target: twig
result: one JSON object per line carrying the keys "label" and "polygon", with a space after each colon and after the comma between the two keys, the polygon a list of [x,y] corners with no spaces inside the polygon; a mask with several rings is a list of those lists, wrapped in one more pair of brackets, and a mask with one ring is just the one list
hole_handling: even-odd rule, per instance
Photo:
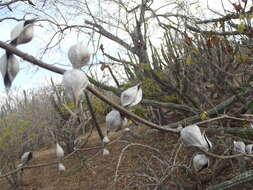
{"label": "twig", "polygon": [[124,152],[129,148],[133,146],[139,146],[145,148],[147,148],[159,153],[160,154],[161,154],[159,150],[155,148],[151,147],[150,146],[136,143],[133,143],[129,144],[122,149],[119,157],[115,172],[114,179],[114,189],[116,189],[116,185],[118,177],[118,172],[119,168]]}
{"label": "twig", "polygon": [[195,148],[197,148],[201,151],[208,155],[208,156],[220,159],[229,159],[243,157],[248,157],[253,158],[253,155],[251,154],[242,154],[226,155],[218,155],[210,152],[198,147]]}
{"label": "twig", "polygon": [[206,123],[212,122],[218,120],[225,119],[229,119],[243,121],[250,121],[248,122],[253,121],[249,119],[245,119],[231,116],[224,114],[226,115],[223,115],[213,118],[198,122],[194,123],[197,125],[200,125]]}
{"label": "twig", "polygon": [[210,34],[223,36],[232,35],[240,35],[242,34],[238,31],[235,31],[221,32],[212,31],[202,30],[192,26],[186,24],[186,27],[190,30],[194,32],[200,33],[203,34]]}

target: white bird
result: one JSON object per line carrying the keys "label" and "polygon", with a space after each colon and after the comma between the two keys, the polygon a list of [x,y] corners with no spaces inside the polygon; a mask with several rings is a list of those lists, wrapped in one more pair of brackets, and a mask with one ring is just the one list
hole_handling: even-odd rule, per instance
{"label": "white bird", "polygon": [[240,153],[245,154],[246,153],[245,150],[246,147],[244,142],[242,141],[235,141],[233,142],[234,146],[234,152],[236,153]]}
{"label": "white bird", "polygon": [[71,100],[75,102],[77,106],[79,99],[83,92],[85,90],[89,83],[89,81],[85,73],[82,71],[78,69],[73,69],[65,72],[64,71],[63,80],[63,84],[66,90],[67,94]]}
{"label": "white bird", "polygon": [[183,143],[187,146],[194,146],[206,149],[207,151],[211,150],[212,146],[212,144],[209,140],[205,134],[204,132],[202,136],[200,129],[197,125],[190,125],[184,128],[180,131],[180,137]]}
{"label": "white bird", "polygon": [[126,127],[128,122],[127,118],[122,116],[121,116],[120,112],[116,110],[113,110],[109,112],[106,116],[107,135],[104,137],[103,142],[108,144],[109,140],[108,136],[109,132],[115,131],[116,132]]}
{"label": "white bird", "polygon": [[0,61],[0,69],[4,82],[5,87],[7,91],[8,92],[11,87],[12,83],[14,80],[19,71],[19,65],[17,60],[15,56],[12,54],[6,51],[6,53],[1,56]]}
{"label": "white bird", "polygon": [[253,144],[250,144],[246,146],[245,149],[246,153],[249,154],[253,154]]}
{"label": "white bird", "polygon": [[[253,154],[253,144],[250,144],[245,147],[245,152],[248,154]],[[249,157],[245,157],[245,160],[250,160],[253,158]]]}
{"label": "white bird", "polygon": [[120,96],[121,104],[124,107],[130,107],[138,104],[142,99],[143,95],[141,87],[141,83],[137,84],[137,85],[127,89],[121,93],[121,98]]}
{"label": "white bird", "polygon": [[196,172],[199,172],[203,170],[204,169],[209,167],[209,159],[205,154],[201,154],[199,153],[195,155],[193,159],[193,166]]}
{"label": "white bird", "polygon": [[86,47],[83,43],[78,43],[76,44],[71,46],[68,52],[68,57],[74,69],[75,68],[79,69],[81,68],[86,64],[89,62],[91,54],[90,53]]}
{"label": "white bird", "polygon": [[57,143],[56,146],[56,153],[58,164],[58,169],[61,173],[61,171],[65,171],[65,166],[63,164],[64,155],[64,151],[62,147]]}
{"label": "white bird", "polygon": [[27,164],[33,157],[33,156],[32,152],[26,152],[22,154],[21,159],[21,163],[16,167],[19,168],[20,168]]}
{"label": "white bird", "polygon": [[14,45],[15,46],[21,44],[27,43],[31,41],[32,40],[34,31],[33,30],[34,22],[37,20],[35,19],[30,19],[28,20],[22,21],[17,24],[12,30],[11,33],[11,40],[10,44]]}

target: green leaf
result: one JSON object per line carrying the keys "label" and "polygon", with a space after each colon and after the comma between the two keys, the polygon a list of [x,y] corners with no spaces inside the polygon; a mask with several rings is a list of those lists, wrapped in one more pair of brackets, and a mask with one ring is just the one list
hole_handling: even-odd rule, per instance
{"label": "green leaf", "polygon": [[204,111],[204,113],[203,111],[200,115],[201,120],[203,120],[207,119],[208,115],[208,113]]}
{"label": "green leaf", "polygon": [[192,64],[192,57],[190,56],[186,58],[186,64]]}
{"label": "green leaf", "polygon": [[239,33],[243,33],[244,32],[246,28],[245,24],[241,23],[237,26],[237,28],[239,32]]}

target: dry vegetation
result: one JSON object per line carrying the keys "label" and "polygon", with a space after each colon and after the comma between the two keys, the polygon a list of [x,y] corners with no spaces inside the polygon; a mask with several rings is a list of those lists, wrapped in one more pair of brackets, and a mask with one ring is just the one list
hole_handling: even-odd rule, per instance
{"label": "dry vegetation", "polygon": [[[76,35],[89,38],[97,56],[92,62],[90,67],[101,66],[101,70],[110,80],[115,82],[115,86],[110,86],[102,79],[97,81],[97,75],[86,69],[91,84],[87,89],[78,108],[67,98],[63,87],[52,82],[48,87],[35,91],[24,92],[18,98],[10,97],[1,107],[0,130],[0,179],[1,189],[80,189],[155,189],[159,190],[176,189],[231,189],[235,188],[251,189],[253,176],[251,159],[247,161],[228,157],[233,154],[233,140],[241,140],[248,144],[252,144],[253,131],[249,124],[253,121],[252,81],[253,77],[252,62],[253,47],[252,43],[253,31],[252,24],[253,6],[251,1],[243,0],[232,2],[226,1],[222,12],[209,9],[216,17],[204,18],[190,12],[196,4],[181,0],[172,0],[158,6],[154,1],[101,1],[93,4],[84,0],[64,1],[38,0],[32,5],[30,1],[18,1],[0,2],[0,8],[6,11],[20,10],[16,6],[26,2],[24,6],[30,10],[23,15],[37,16],[42,25],[52,33],[43,50],[41,57],[63,45],[68,34],[74,31]],[[177,127],[181,125],[184,127],[197,122],[213,143],[214,148],[209,155],[211,163],[209,168],[197,173],[192,168],[192,158],[198,152],[203,151],[196,148],[183,146],[180,142]],[[131,120],[131,133],[113,133],[112,143],[108,145],[111,155],[103,157],[100,138],[96,130],[97,125],[102,126],[102,133],[106,131],[104,124],[106,114],[113,108],[119,110]],[[118,106],[120,93],[125,89],[137,83],[141,81],[144,97],[141,104],[127,110]],[[61,75],[65,71],[59,67],[47,64],[32,56],[28,56],[14,47],[0,41],[0,47],[13,53],[27,61]],[[67,155],[64,163],[67,169],[65,173],[58,173],[54,162],[56,158],[54,150],[56,141],[62,144]],[[34,160],[22,171],[16,171],[16,165],[21,154],[26,151],[34,151]],[[154,26],[160,35],[158,39],[154,38]],[[20,18],[6,18],[0,19],[3,22],[10,19],[19,20]],[[115,8],[108,12],[108,6]],[[99,60],[99,56],[103,56],[103,60]],[[107,40],[112,44],[112,49]],[[119,73],[119,67],[123,72]]]}

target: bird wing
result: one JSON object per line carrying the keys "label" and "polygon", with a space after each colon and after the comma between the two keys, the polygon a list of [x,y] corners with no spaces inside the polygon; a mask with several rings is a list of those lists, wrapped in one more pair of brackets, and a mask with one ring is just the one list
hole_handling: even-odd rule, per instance
{"label": "bird wing", "polygon": [[142,99],[143,95],[142,89],[140,88],[139,88],[135,97],[135,99],[130,105],[130,106],[134,106],[140,103]]}
{"label": "bird wing", "polygon": [[132,102],[132,97],[129,95],[125,93],[121,95],[121,103],[123,107],[125,107],[131,104]]}
{"label": "bird wing", "polygon": [[243,141],[242,141],[234,141],[234,151],[237,153],[245,153],[245,147],[246,149],[245,144]]}
{"label": "bird wing", "polygon": [[28,160],[29,152],[27,152],[23,153],[23,155],[21,157],[21,164],[24,165],[28,162]]}
{"label": "bird wing", "polygon": [[64,157],[64,151],[62,147],[57,143],[56,146],[56,155],[59,162],[62,162]]}
{"label": "bird wing", "polygon": [[18,38],[18,37],[22,32],[24,28],[24,21],[19,22],[12,30],[11,33],[11,41],[12,41]]}
{"label": "bird wing", "polygon": [[76,68],[76,65],[78,61],[78,55],[76,49],[76,45],[72,45],[74,46],[71,46],[68,52],[68,57],[73,67]]}
{"label": "bird wing", "polygon": [[247,145],[245,149],[247,154],[252,154],[253,144],[248,144],[250,145]]}
{"label": "bird wing", "polygon": [[198,154],[196,155],[195,155],[193,159],[193,163],[194,169],[198,172],[199,172],[204,169],[207,168],[208,168],[209,164],[209,159],[203,154]]}
{"label": "bird wing", "polygon": [[88,86],[89,82],[89,81],[86,75],[83,71],[77,69],[73,69],[73,70],[66,71],[63,76],[63,83],[68,94],[71,100],[75,101],[77,104],[77,102],[79,99],[79,98],[87,86]]}
{"label": "bird wing", "polygon": [[68,71],[64,72],[63,79],[62,81],[64,86],[66,90],[66,92],[69,97],[73,102],[74,100],[74,95],[72,85],[72,79],[73,81],[72,76],[71,70]]}
{"label": "bird wing", "polygon": [[131,104],[135,101],[135,97],[137,93],[137,86],[136,86],[129,88],[122,92],[121,95],[121,103],[123,107],[129,106]]}
{"label": "bird wing", "polygon": [[1,57],[0,60],[0,67],[1,73],[4,79],[4,77],[5,76],[7,69],[6,70],[7,65],[7,57],[5,52]]}
{"label": "bird wing", "polygon": [[74,83],[75,85],[73,86],[77,96],[79,97],[83,92],[84,88],[85,90],[87,86],[88,86],[89,82],[88,78],[84,72],[80,70],[76,69],[73,70],[75,76],[74,79]]}
{"label": "bird wing", "polygon": [[202,135],[200,130],[198,126],[196,125],[192,125],[188,126],[184,128],[180,131],[180,137],[183,142],[186,146],[196,146],[201,147],[203,146],[203,142],[205,142]]}
{"label": "bird wing", "polygon": [[18,62],[16,58],[16,56],[14,56],[13,54],[9,56],[8,63],[8,72],[10,76],[11,82],[13,81],[19,71],[19,66]]}
{"label": "bird wing", "polygon": [[8,57],[6,53],[2,55],[0,59],[0,68],[1,72],[4,82],[5,87],[7,90],[7,92],[10,88],[14,79],[16,76],[19,70],[19,65],[18,65],[16,57],[12,54],[11,53]]}
{"label": "bird wing", "polygon": [[109,131],[116,131],[120,129],[122,124],[122,119],[119,112],[115,110],[113,110],[107,114],[106,117],[106,125]]}
{"label": "bird wing", "polygon": [[80,61],[79,64],[81,65],[78,65],[80,68],[89,62],[90,58],[90,54],[88,50],[84,45],[83,43],[79,43],[77,46],[77,50],[79,57]]}

